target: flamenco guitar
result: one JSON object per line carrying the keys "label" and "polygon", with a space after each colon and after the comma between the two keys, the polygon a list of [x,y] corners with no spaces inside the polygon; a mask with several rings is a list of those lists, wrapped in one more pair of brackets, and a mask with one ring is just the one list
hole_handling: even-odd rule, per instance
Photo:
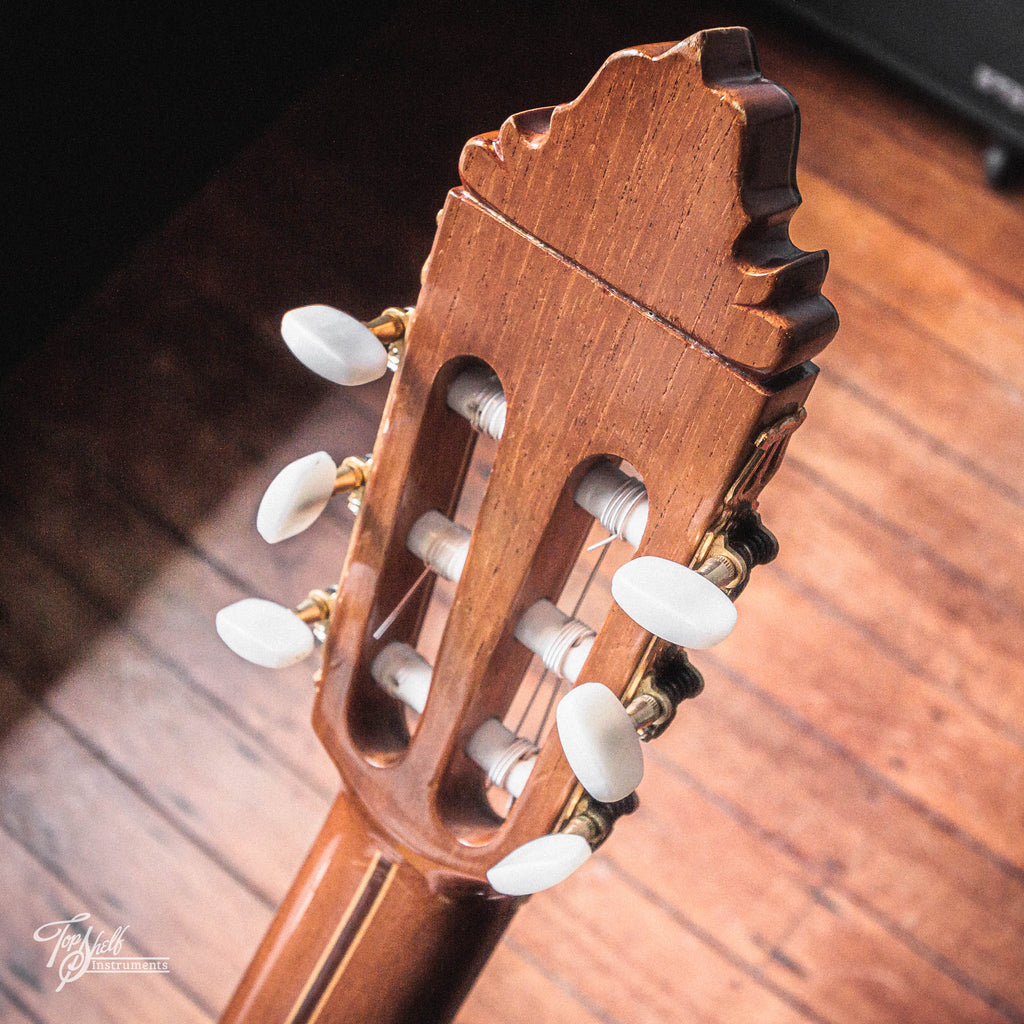
{"label": "flamenco guitar", "polygon": [[[229,1024],[450,1020],[521,901],[579,869],[623,815],[636,809],[645,741],[656,737],[703,684],[684,651],[718,643],[736,620],[733,602],[755,565],[773,558],[777,545],[756,514],[758,494],[780,462],[817,371],[809,360],[838,328],[834,308],[820,295],[828,254],[800,252],[788,239],[788,220],[799,202],[794,173],[799,118],[790,94],[762,78],[747,30],[730,28],[615,53],[574,103],[513,115],[497,132],[473,138],[461,154],[461,185],[447,194],[415,309],[391,309],[365,325],[325,305],[292,310],[282,321],[284,340],[308,367],[346,386],[395,373],[372,456],[335,460],[319,452],[287,467],[269,487],[256,522],[274,543],[310,526],[334,492],[346,491],[357,518],[337,588],[313,592],[295,611],[250,598],[220,612],[217,629],[233,650],[261,665],[283,665],[304,657],[323,640],[313,725],[340,772],[341,794],[223,1018]],[[611,595],[587,583],[611,575]]]}

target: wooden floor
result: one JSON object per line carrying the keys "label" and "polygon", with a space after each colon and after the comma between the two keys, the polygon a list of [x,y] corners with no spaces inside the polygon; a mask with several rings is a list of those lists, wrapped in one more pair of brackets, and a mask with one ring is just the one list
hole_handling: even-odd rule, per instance
{"label": "wooden floor", "polygon": [[[743,594],[735,635],[697,661],[708,686],[648,753],[641,808],[581,872],[522,911],[459,1018],[460,1022],[1024,1022],[1024,199],[993,194],[981,181],[978,139],[931,106],[790,37],[760,31],[764,72],[793,91],[804,115],[795,242],[833,254],[826,290],[843,319],[788,460],[762,502],[783,553]],[[339,456],[369,449],[384,394],[382,384],[346,392],[318,383],[289,359],[275,332],[282,310],[326,300],[361,315],[410,301],[461,141],[516,109],[572,98],[608,52],[631,43],[685,35],[699,25],[600,23],[583,43],[564,26],[523,38],[510,12],[502,29],[521,49],[480,49],[486,25],[442,21],[388,32],[359,52],[167,225],[80,314],[4,383],[0,545],[4,584],[0,601],[0,1018],[12,1021],[205,1021],[221,1010],[322,820],[335,787],[334,771],[312,735],[310,664],[277,675],[245,665],[221,647],[211,627],[216,609],[245,594],[290,601],[337,576],[350,523],[340,504],[301,539],[268,548],[251,527],[263,487],[285,461],[322,447]],[[169,974],[86,975],[63,988],[35,929],[84,911],[97,931],[126,925],[124,953],[168,959]],[[424,74],[437,52],[450,58],[451,76]]]}

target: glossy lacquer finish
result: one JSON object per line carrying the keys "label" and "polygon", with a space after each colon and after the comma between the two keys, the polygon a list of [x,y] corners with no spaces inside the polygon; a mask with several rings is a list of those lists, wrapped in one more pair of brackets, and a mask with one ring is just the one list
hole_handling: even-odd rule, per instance
{"label": "glossy lacquer finish", "polygon": [[[544,744],[526,790],[503,823],[489,809],[481,771],[462,753],[468,739],[487,717],[503,717],[531,655],[512,637],[516,621],[539,598],[556,600],[592,522],[571,498],[582,474],[601,456],[628,459],[645,480],[651,511],[639,552],[688,563],[763,428],[802,405],[816,372],[807,360],[831,338],[838,321],[820,291],[828,257],[800,252],[788,241],[787,222],[799,200],[793,179],[798,119],[789,94],[760,77],[747,31],[726,29],[614,54],[574,104],[513,116],[499,132],[472,140],[462,154],[462,184],[446,200],[401,366],[389,397],[374,453],[374,468],[343,570],[314,713],[314,725],[342,775],[340,800],[226,1016],[228,1021],[321,1020],[425,1021],[451,1013],[516,907],[488,889],[485,872],[517,845],[553,830],[577,785],[555,738]],[[444,404],[449,381],[472,361],[483,361],[499,374],[508,404],[507,420],[438,654],[428,704],[411,741],[402,707],[370,677],[369,665],[385,642],[415,640],[430,591],[424,586],[380,642],[371,635],[423,569],[404,544],[412,523],[428,509],[454,510],[475,438],[469,425]],[[614,605],[598,632],[581,678],[600,680],[621,694],[651,649],[650,636]]]}

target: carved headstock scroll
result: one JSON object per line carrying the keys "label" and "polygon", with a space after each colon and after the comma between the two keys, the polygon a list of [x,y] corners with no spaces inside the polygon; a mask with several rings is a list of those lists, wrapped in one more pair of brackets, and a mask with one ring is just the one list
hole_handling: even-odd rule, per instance
{"label": "carved headstock scroll", "polygon": [[[576,102],[509,118],[499,131],[468,142],[461,161],[463,184],[448,195],[373,455],[373,466],[335,600],[313,721],[349,792],[392,857],[409,861],[437,886],[486,891],[486,871],[513,848],[554,828],[579,790],[555,737],[544,742],[526,788],[503,822],[487,804],[482,773],[465,749],[485,721],[504,717],[532,654],[513,636],[517,622],[540,599],[557,600],[594,520],[572,500],[579,482],[601,459],[629,461],[645,483],[650,515],[637,552],[686,564],[722,511],[724,499],[767,427],[800,411],[816,371],[806,360],[827,343],[837,327],[836,313],[820,293],[827,254],[799,252],[788,240],[788,221],[799,200],[794,178],[798,120],[791,96],[760,76],[749,34],[740,28],[702,32],[681,43],[627,49],[611,57]],[[415,643],[430,593],[429,583],[417,589],[382,641],[373,635],[424,570],[406,543],[415,522],[432,509],[450,517],[456,506],[477,434],[445,401],[450,385],[465,368],[482,364],[496,373],[504,393],[506,421],[432,671],[429,698],[412,737],[400,702],[373,681],[370,666],[387,641]],[[659,645],[615,604],[598,630],[580,678],[600,681],[623,695]]]}
{"label": "carved headstock scroll", "polygon": [[794,179],[800,115],[788,92],[761,77],[751,35],[740,28],[701,32],[682,42],[635,47],[611,56],[577,101],[509,117],[500,131],[469,142],[460,164],[464,184],[486,205],[698,343],[759,376],[768,377],[812,357],[830,340],[838,325],[834,308],[819,294],[828,264],[827,252],[803,253],[788,240],[788,222],[800,200]]}

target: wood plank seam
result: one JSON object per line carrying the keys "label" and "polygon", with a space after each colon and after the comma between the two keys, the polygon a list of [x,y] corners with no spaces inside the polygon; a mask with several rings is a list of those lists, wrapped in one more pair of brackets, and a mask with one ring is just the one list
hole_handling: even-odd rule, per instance
{"label": "wood plank seam", "polygon": [[948,244],[944,244],[941,239],[922,230],[896,212],[877,203],[868,191],[853,187],[828,176],[827,170],[823,170],[820,162],[811,157],[802,157],[802,166],[824,180],[828,181],[830,186],[844,193],[847,197],[870,207],[896,225],[909,236],[928,245],[959,265],[968,269],[978,276],[986,279],[1018,300],[1024,300],[1024,287],[1020,283],[992,274],[990,270]]}
{"label": "wood plank seam", "polygon": [[814,1024],[834,1024],[829,1018],[821,1014],[803,1000],[767,976],[762,968],[750,962],[647,886],[641,878],[619,863],[613,853],[606,853],[607,865],[611,872],[622,879],[643,898],[657,907],[712,952],[732,965],[758,986],[769,992]]}
{"label": "wood plank seam", "polygon": [[166,806],[126,769],[115,763],[107,753],[86,735],[69,719],[50,705],[44,698],[40,699],[25,688],[20,681],[15,680],[13,685],[30,704],[44,713],[68,734],[70,738],[168,825],[173,828],[236,883],[269,910],[276,908],[277,901],[259,885],[244,875],[194,830],[168,810]]}
{"label": "wood plank seam", "polygon": [[961,968],[953,960],[927,945],[854,891],[844,886],[839,881],[833,881],[831,885],[893,937],[904,944],[907,948],[994,1010],[1002,1015],[1013,1024],[1024,1024],[1024,1008],[1019,1007],[998,992],[982,984]]}
{"label": "wood plank seam", "polygon": [[1010,862],[967,831],[908,792],[891,779],[865,761],[839,741],[819,728],[773,695],[759,686],[746,675],[712,653],[704,652],[703,660],[711,664],[728,680],[763,704],[803,734],[814,740],[829,752],[845,761],[858,773],[883,789],[925,820],[936,826],[1016,882],[1024,885],[1024,869]]}
{"label": "wood plank seam", "polygon": [[952,344],[943,336],[927,325],[914,318],[907,310],[892,303],[883,295],[873,292],[865,285],[844,274],[840,268],[830,268],[830,281],[840,281],[844,287],[863,297],[877,309],[881,319],[901,323],[953,358],[959,360],[987,379],[998,385],[1010,399],[1021,399],[1024,394],[1015,384],[982,361],[972,358],[970,354]]}
{"label": "wood plank seam", "polygon": [[834,481],[825,477],[797,453],[792,453],[787,460],[787,467],[791,467],[852,512],[893,536],[910,550],[925,557],[931,565],[959,586],[968,586],[994,602],[1015,604],[1020,610],[1024,609],[1005,594],[996,590],[979,577],[972,574],[948,559],[933,547],[919,538],[906,527],[890,519],[847,491]]}
{"label": "wood plank seam", "polygon": [[531,953],[529,949],[513,938],[505,937],[500,944],[511,951],[524,962],[551,982],[593,1016],[601,1024],[630,1024],[609,1013],[590,999],[573,984],[571,980],[554,970],[541,959]]}
{"label": "wood plank seam", "polygon": [[[826,872],[816,890],[823,895],[825,887],[836,890],[878,924],[895,940],[1015,1024],[1024,1023],[1024,1011],[1000,994],[982,984],[948,958],[901,926],[853,888],[844,884],[839,876],[825,864]],[[727,797],[714,791],[676,761],[653,747],[648,756],[684,784],[747,831],[791,859],[802,868],[806,868],[806,858],[781,834],[762,826],[748,813]],[[819,899],[812,889],[812,899]],[[723,675],[729,676],[729,672],[723,669]]]}
{"label": "wood plank seam", "polygon": [[5,998],[28,1020],[35,1024],[51,1024],[36,1013],[22,1001],[16,992],[12,989],[0,977],[0,994]]}
{"label": "wood plank seam", "polygon": [[825,594],[810,583],[803,581],[781,566],[773,565],[765,574],[770,573],[789,590],[804,597],[825,615],[848,626],[878,650],[882,651],[911,675],[946,696],[950,697],[982,722],[988,728],[1024,749],[1024,735],[977,703],[970,695],[951,685],[944,685],[928,669],[909,654],[887,641],[885,637],[867,623],[853,616],[830,600]]}
{"label": "wood plank seam", "polygon": [[831,365],[828,370],[829,385],[843,390],[857,401],[897,426],[902,432],[919,440],[938,456],[1019,507],[1024,508],[1024,490],[1013,486],[1011,482],[996,476],[968,456],[962,453],[948,443],[912,421],[868,389]]}
{"label": "wood plank seam", "polygon": [[[88,904],[88,898],[76,888],[72,880],[64,876],[57,865],[49,861],[43,853],[28,844],[0,817],[0,829],[46,872],[75,896],[84,907]],[[170,982],[185,998],[191,1002],[204,1014],[212,1020],[218,1016],[217,1011],[205,1001],[205,999],[171,970],[168,976]],[[136,934],[133,938],[133,944],[142,957],[152,958],[157,955]],[[0,991],[4,985],[0,980]]]}
{"label": "wood plank seam", "polygon": [[[257,729],[213,691],[208,689],[170,653],[162,650],[143,633],[133,627],[130,620],[124,619],[102,594],[98,593],[51,553],[40,547],[28,533],[18,527],[9,527],[10,532],[18,537],[25,547],[44,563],[57,575],[69,583],[81,598],[104,616],[109,627],[119,629],[134,641],[158,664],[172,672],[185,686],[210,705],[212,710],[243,732],[270,758],[320,797],[330,799],[333,795],[317,779],[280,749],[263,733]],[[38,700],[18,682],[19,688],[33,701]],[[209,563],[214,572],[220,572],[216,563]],[[0,494],[4,493],[0,483]]]}

